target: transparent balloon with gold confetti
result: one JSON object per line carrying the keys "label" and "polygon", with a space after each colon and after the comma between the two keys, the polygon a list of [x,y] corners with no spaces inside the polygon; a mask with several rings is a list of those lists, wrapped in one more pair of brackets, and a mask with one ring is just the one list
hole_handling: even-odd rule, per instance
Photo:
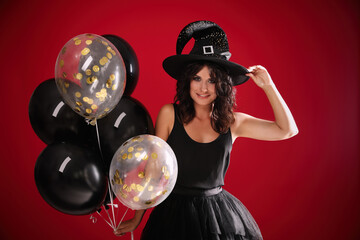
{"label": "transparent balloon with gold confetti", "polygon": [[121,203],[134,210],[145,209],[153,207],[161,203],[170,194],[174,187],[177,178],[178,170],[176,156],[171,148],[165,141],[158,137],[151,135],[139,135],[130,139],[123,143],[114,155],[111,164],[109,174],[110,184],[113,191]]}
{"label": "transparent balloon with gold confetti", "polygon": [[66,43],[58,55],[55,67],[55,77],[57,86],[65,102],[76,112],[84,117],[92,120],[101,118],[108,114],[119,102],[124,92],[126,81],[126,71],[123,59],[114,45],[104,37],[94,34],[83,34],[75,37]]}

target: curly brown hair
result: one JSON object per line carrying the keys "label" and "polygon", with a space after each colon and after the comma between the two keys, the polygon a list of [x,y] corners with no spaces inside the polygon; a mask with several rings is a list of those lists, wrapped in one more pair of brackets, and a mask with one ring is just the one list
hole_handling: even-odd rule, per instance
{"label": "curly brown hair", "polygon": [[217,65],[207,62],[195,62],[197,63],[192,63],[187,66],[181,79],[177,80],[177,92],[174,98],[174,102],[178,105],[178,116],[179,121],[185,124],[189,123],[195,116],[195,111],[193,101],[190,95],[190,83],[195,75],[206,65],[209,69],[211,78],[215,80],[215,87],[217,96],[212,105],[211,120],[212,129],[219,133],[226,133],[234,121],[234,117],[233,110],[236,105],[236,101],[235,97],[236,93],[236,89],[232,87],[232,82],[231,78],[224,69]]}

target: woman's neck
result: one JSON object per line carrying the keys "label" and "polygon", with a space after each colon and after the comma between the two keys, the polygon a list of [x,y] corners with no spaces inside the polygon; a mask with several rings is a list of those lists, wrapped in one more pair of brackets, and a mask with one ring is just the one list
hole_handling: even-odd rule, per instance
{"label": "woman's neck", "polygon": [[202,105],[194,104],[195,116],[195,117],[199,119],[199,120],[208,119],[210,118],[212,109],[211,105]]}

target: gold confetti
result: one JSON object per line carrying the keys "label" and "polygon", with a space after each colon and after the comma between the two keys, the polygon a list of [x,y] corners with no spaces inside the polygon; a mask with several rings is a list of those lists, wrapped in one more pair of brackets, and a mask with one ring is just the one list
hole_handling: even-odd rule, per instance
{"label": "gold confetti", "polygon": [[131,153],[128,154],[128,159],[131,159],[133,156],[133,154]]}
{"label": "gold confetti", "polygon": [[109,78],[106,83],[106,87],[109,88],[111,87],[112,83],[112,82]]}
{"label": "gold confetti", "polygon": [[106,46],[108,46],[108,43],[104,41],[101,42]]}
{"label": "gold confetti", "polygon": [[167,168],[165,167],[167,166],[163,166],[161,170],[162,170],[162,171],[164,174]]}
{"label": "gold confetti", "polygon": [[148,161],[148,155],[146,153],[142,159],[146,161],[147,159]]}
{"label": "gold confetti", "polygon": [[137,147],[137,151],[143,151],[143,148],[141,147]]}
{"label": "gold confetti", "polygon": [[68,82],[64,82],[64,85],[67,89],[69,87],[69,83]]}
{"label": "gold confetti", "polygon": [[136,158],[138,158],[142,155],[138,152],[136,152],[135,155]]}
{"label": "gold confetti", "polygon": [[124,184],[123,187],[124,191],[127,187],[127,184]]}
{"label": "gold confetti", "polygon": [[116,85],[113,85],[112,89],[114,92],[117,88]]}
{"label": "gold confetti", "polygon": [[108,58],[106,57],[104,57],[99,60],[100,65],[104,65],[108,62]]}
{"label": "gold confetti", "polygon": [[76,75],[76,79],[81,80],[83,76],[81,73],[77,73]]}
{"label": "gold confetti", "polygon": [[128,152],[133,152],[134,150],[134,148],[133,147],[129,147],[128,150]]}
{"label": "gold confetti", "polygon": [[166,194],[167,190],[165,190],[161,193],[164,195]]}
{"label": "gold confetti", "polygon": [[120,177],[116,176],[114,176],[115,183],[119,185],[123,184],[122,183],[122,181]]}
{"label": "gold confetti", "polygon": [[80,45],[81,44],[81,40],[80,39],[76,39],[78,40],[75,40],[75,45]]}
{"label": "gold confetti", "polygon": [[88,48],[84,48],[81,52],[81,53],[83,56],[87,55],[90,51],[90,49]]}
{"label": "gold confetti", "polygon": [[157,159],[158,155],[156,153],[152,153],[151,156],[153,159]]}
{"label": "gold confetti", "polygon": [[136,186],[136,190],[140,192],[141,192],[145,189],[144,188],[142,185],[138,184]]}
{"label": "gold confetti", "polygon": [[148,200],[150,201],[146,201],[145,203],[146,205],[150,205],[154,203],[155,202]]}
{"label": "gold confetti", "polygon": [[95,65],[94,65],[92,69],[93,69],[94,72],[98,72],[100,70],[99,66]]}
{"label": "gold confetti", "polygon": [[91,112],[92,114],[92,110],[88,108],[86,109],[86,113],[90,114]]}
{"label": "gold confetti", "polygon": [[139,197],[136,196],[132,199],[136,202],[140,201],[139,200]]}
{"label": "gold confetti", "polygon": [[94,100],[91,98],[89,98],[87,102],[87,103],[91,105],[92,103],[93,105]]}
{"label": "gold confetti", "polygon": [[87,97],[83,97],[83,101],[86,102],[90,101],[89,100],[89,98]]}
{"label": "gold confetti", "polygon": [[162,146],[160,142],[156,142],[156,146],[157,144],[161,149]]}
{"label": "gold confetti", "polygon": [[108,45],[107,50],[113,54],[111,55],[116,55],[116,52],[109,46]]}
{"label": "gold confetti", "polygon": [[60,60],[59,64],[61,68],[62,67],[64,66],[64,60]]}
{"label": "gold confetti", "polygon": [[62,75],[65,79],[67,76],[66,72],[63,72]]}
{"label": "gold confetti", "polygon": [[153,191],[154,187],[151,185],[146,189],[150,192]]}
{"label": "gold confetti", "polygon": [[115,176],[119,177],[120,175],[119,169],[118,171],[116,168],[115,175]]}
{"label": "gold confetti", "polygon": [[91,108],[94,110],[95,110],[99,107],[98,106],[94,104],[90,106],[92,107]]}
{"label": "gold confetti", "polygon": [[76,92],[75,95],[78,99],[79,98],[81,97],[81,93],[80,92]]}
{"label": "gold confetti", "polygon": [[130,187],[132,188],[130,189],[136,190],[136,184],[134,183],[132,183]]}
{"label": "gold confetti", "polygon": [[92,71],[89,69],[88,68],[85,72],[86,75],[89,76],[92,74]]}
{"label": "gold confetti", "polygon": [[138,173],[138,177],[142,179],[143,177],[144,179],[145,175],[143,171],[141,171]]}
{"label": "gold confetti", "polygon": [[75,107],[74,109],[76,112],[80,112],[81,111],[79,107]]}
{"label": "gold confetti", "polygon": [[112,58],[112,56],[110,52],[109,52],[105,55],[110,59]]}
{"label": "gold confetti", "polygon": [[170,174],[169,171],[166,171],[164,174],[166,180],[168,180],[170,178]]}
{"label": "gold confetti", "polygon": [[107,92],[105,88],[102,88],[100,92],[96,92],[96,94],[95,94],[98,99],[103,102],[107,96]]}
{"label": "gold confetti", "polygon": [[105,108],[104,111],[107,112],[111,109],[108,108]]}
{"label": "gold confetti", "polygon": [[82,106],[82,103],[80,101],[76,101],[76,103],[78,106]]}
{"label": "gold confetti", "polygon": [[92,44],[92,40],[87,40],[84,42],[88,45]]}
{"label": "gold confetti", "polygon": [[127,198],[127,195],[121,192],[121,196],[125,199]]}
{"label": "gold confetti", "polygon": [[132,138],[132,142],[141,142],[145,139],[141,138],[143,137],[137,136]]}
{"label": "gold confetti", "polygon": [[115,74],[111,74],[109,78],[111,81],[115,80]]}
{"label": "gold confetti", "polygon": [[122,158],[123,160],[127,159],[127,154],[126,153],[122,155]]}

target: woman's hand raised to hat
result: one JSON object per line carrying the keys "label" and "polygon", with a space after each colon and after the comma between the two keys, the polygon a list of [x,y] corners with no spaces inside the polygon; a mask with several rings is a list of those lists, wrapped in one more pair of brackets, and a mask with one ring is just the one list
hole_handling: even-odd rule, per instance
{"label": "woman's hand raised to hat", "polygon": [[273,82],[269,74],[266,69],[262,66],[259,65],[255,65],[248,68],[249,73],[246,74],[246,76],[250,77],[256,84],[258,86],[261,88],[263,88],[267,86],[273,85]]}

